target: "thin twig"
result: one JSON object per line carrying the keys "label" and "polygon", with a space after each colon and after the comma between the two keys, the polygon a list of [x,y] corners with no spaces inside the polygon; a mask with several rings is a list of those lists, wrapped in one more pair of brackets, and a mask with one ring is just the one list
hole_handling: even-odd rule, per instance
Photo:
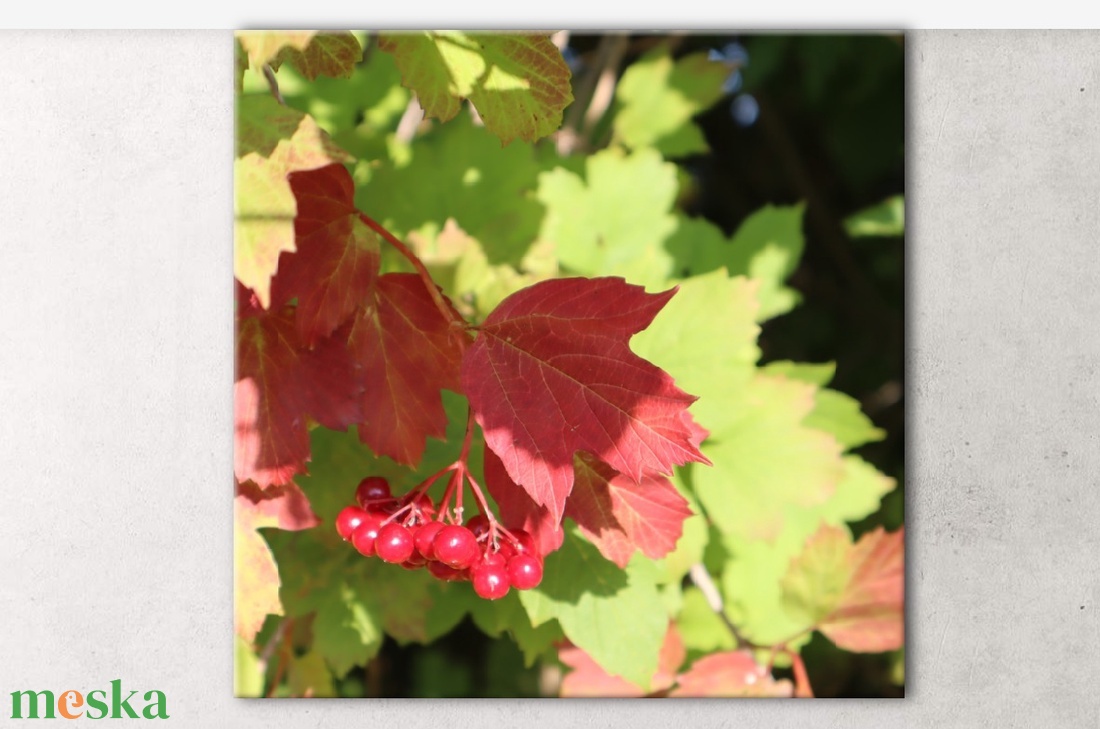
{"label": "thin twig", "polygon": [[280,643],[282,641],[288,625],[288,620],[282,620],[278,625],[272,637],[265,646],[258,658],[261,664],[265,666]]}
{"label": "thin twig", "polygon": [[593,130],[609,108],[614,97],[618,79],[619,68],[629,46],[629,38],[624,35],[616,35],[608,57],[601,72],[590,104],[585,112],[583,133],[585,137],[590,137]]}
{"label": "thin twig", "polygon": [[[283,641],[281,635],[279,641],[279,653],[278,662],[270,685],[264,696],[271,698],[282,681],[286,671],[291,652],[289,643]],[[294,622],[292,618],[287,618],[279,625],[284,633],[290,629]],[[266,658],[270,658],[269,654]]]}
{"label": "thin twig", "polygon": [[281,94],[275,74],[270,65],[266,64],[263,67],[263,74],[267,82],[274,97],[278,103],[285,106],[287,104]]}
{"label": "thin twig", "polygon": [[627,36],[619,34],[609,34],[602,37],[596,52],[595,63],[581,75],[574,89],[574,100],[567,111],[565,119],[557,138],[558,154],[567,155],[575,149],[582,133],[586,111],[591,103],[599,82],[612,60],[617,65],[619,61],[615,61],[615,56],[619,54],[619,59],[628,42]]}
{"label": "thin twig", "polygon": [[392,245],[411,263],[423,282],[428,293],[443,317],[450,325],[453,333],[463,351],[468,343],[468,339],[462,332],[467,329],[468,323],[446,303],[441,292],[421,260],[401,241],[376,221],[360,211],[359,216],[361,221],[381,236]]}
{"label": "thin twig", "polygon": [[724,623],[734,638],[738,648],[767,648],[764,646],[760,646],[747,639],[725,614],[723,599],[718,588],[703,563],[695,563],[690,569],[689,574],[694,584],[700,589],[712,610]]}
{"label": "thin twig", "polygon": [[410,143],[415,136],[419,127],[425,116],[425,112],[419,102],[417,97],[414,93],[410,98],[405,111],[402,116],[395,131],[395,140],[404,143]]}

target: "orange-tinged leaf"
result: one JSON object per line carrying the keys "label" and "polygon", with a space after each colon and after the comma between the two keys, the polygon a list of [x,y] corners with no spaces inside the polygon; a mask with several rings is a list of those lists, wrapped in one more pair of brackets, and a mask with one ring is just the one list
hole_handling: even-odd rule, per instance
{"label": "orange-tinged leaf", "polygon": [[304,494],[292,483],[266,492],[247,482],[239,485],[234,507],[234,612],[235,632],[251,644],[268,614],[282,615],[283,611],[279,596],[280,580],[277,566],[270,549],[257,529],[265,527],[276,527],[289,530],[298,530],[316,526],[319,522],[310,508]]}
{"label": "orange-tinged leaf", "polygon": [[843,649],[861,652],[881,652],[900,648],[904,643],[904,530],[887,534],[881,527],[866,534],[854,546],[845,528],[823,524],[821,528],[808,540],[801,554],[794,559],[782,583],[784,605],[788,613],[821,632]]}
{"label": "orange-tinged leaf", "polygon": [[671,692],[670,696],[679,698],[696,697],[792,697],[794,692],[793,686],[789,680],[776,680],[765,668],[757,664],[750,651],[729,651],[708,655],[696,661],[689,670],[679,676],[678,687]]}
{"label": "orange-tinged leaf", "polygon": [[290,43],[281,48],[271,65],[276,69],[283,62],[288,62],[307,80],[312,81],[321,75],[337,78],[349,78],[353,73],[357,64],[362,60],[362,48],[353,34],[348,31],[316,33],[303,48]]}
{"label": "orange-tinged leaf", "polygon": [[684,411],[696,399],[679,389],[667,373],[634,354],[628,346],[630,336],[645,328],[676,290],[652,295],[620,278],[570,278],[541,282],[509,296],[486,318],[474,343],[467,349],[462,368],[462,384],[489,448],[496,452],[512,480],[524,488],[537,504],[545,506],[559,522],[574,481],[573,453],[583,449],[635,482],[649,475],[671,473],[673,466],[693,461],[710,463],[697,447],[699,434]]}
{"label": "orange-tinged leaf", "polygon": [[583,650],[568,642],[559,647],[558,658],[572,670],[563,678],[559,696],[569,698],[641,697],[665,692],[675,684],[678,670],[687,655],[683,642],[674,626],[670,624],[660,651],[657,672],[652,678],[649,695],[645,693],[641,688],[621,677],[608,674]]}
{"label": "orange-tinged leaf", "polygon": [[854,570],[838,606],[817,628],[839,647],[852,651],[865,652],[880,652],[898,649],[904,645],[904,529],[888,534],[881,527],[863,536],[855,545],[850,557]]}
{"label": "orange-tinged leaf", "polygon": [[460,391],[459,370],[462,356],[456,333],[434,303],[423,282],[416,274],[394,273],[379,277],[368,301],[356,313],[347,342],[366,385],[361,397],[362,418],[358,423],[359,438],[378,454],[387,456],[400,463],[416,466],[423,454],[426,437],[444,438],[448,420],[442,404],[441,389]]}
{"label": "orange-tinged leaf", "polygon": [[576,522],[581,531],[608,559],[625,568],[634,552],[640,550],[651,559],[660,559],[673,550],[682,533],[684,520],[692,514],[687,502],[667,478],[660,476],[644,476],[640,482],[632,481],[589,454],[581,452],[575,456],[575,479],[572,493],[566,503],[565,514]]}
{"label": "orange-tinged leaf", "polygon": [[448,121],[458,113],[463,99],[470,99],[486,128],[507,144],[517,138],[532,142],[557,130],[561,123],[563,110],[572,100],[569,67],[547,34],[508,34],[452,32],[380,34],[378,47],[394,56],[405,86],[415,91],[426,115]]}
{"label": "orange-tinged leaf", "polygon": [[278,274],[272,282],[272,300],[277,305],[297,298],[296,317],[299,334],[303,343],[312,347],[319,339],[329,335],[350,317],[375,285],[380,263],[380,237],[362,222],[354,205],[355,185],[344,165],[334,164],[310,171],[292,173],[288,179],[297,204],[297,215],[294,222],[296,252],[282,254]]}

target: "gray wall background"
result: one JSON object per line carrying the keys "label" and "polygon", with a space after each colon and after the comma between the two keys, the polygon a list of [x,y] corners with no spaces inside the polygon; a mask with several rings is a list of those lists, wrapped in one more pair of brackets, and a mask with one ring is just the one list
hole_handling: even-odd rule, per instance
{"label": "gray wall background", "polygon": [[908,693],[904,701],[536,701],[245,701],[232,698],[231,405],[232,55],[229,31],[0,33],[0,420],[0,724],[10,723],[9,692],[23,688],[92,690],[120,677],[127,690],[163,690],[174,725],[202,727],[442,726],[790,726],[1100,726],[1100,434],[1100,32],[909,32],[908,233]]}

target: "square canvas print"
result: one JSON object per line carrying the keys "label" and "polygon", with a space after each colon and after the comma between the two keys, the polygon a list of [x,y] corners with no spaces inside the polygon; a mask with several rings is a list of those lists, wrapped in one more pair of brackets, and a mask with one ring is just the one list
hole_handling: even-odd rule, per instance
{"label": "square canvas print", "polygon": [[235,497],[235,694],[242,697],[902,697],[904,692],[904,36],[900,33],[325,31],[236,32],[234,469]]}

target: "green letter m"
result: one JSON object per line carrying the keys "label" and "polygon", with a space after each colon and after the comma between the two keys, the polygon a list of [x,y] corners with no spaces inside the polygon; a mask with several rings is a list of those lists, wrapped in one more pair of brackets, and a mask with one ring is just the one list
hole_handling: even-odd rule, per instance
{"label": "green letter m", "polygon": [[39,698],[45,694],[46,700],[46,705],[45,718],[51,719],[55,718],[54,709],[54,695],[49,691],[34,692],[29,690],[20,692],[16,691],[11,693],[12,699],[12,710],[11,719],[18,719],[24,718],[22,714],[22,704],[21,697],[27,697],[28,701],[29,716],[26,718],[39,719]]}

